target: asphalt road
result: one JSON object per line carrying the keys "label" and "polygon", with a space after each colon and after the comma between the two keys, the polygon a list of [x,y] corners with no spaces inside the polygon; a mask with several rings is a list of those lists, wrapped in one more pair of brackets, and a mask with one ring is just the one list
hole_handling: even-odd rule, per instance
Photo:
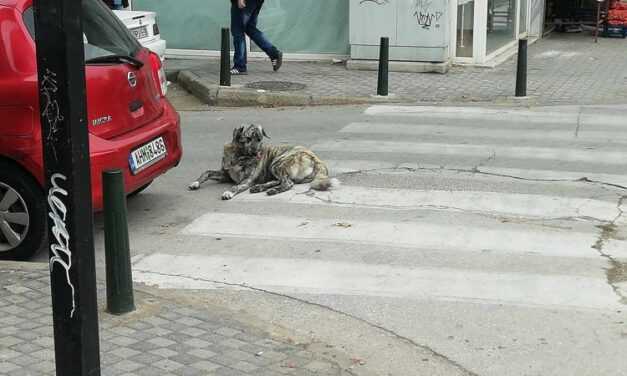
{"label": "asphalt road", "polygon": [[[192,296],[243,311],[348,352],[363,360],[363,370],[383,375],[625,375],[627,371],[627,249],[623,199],[627,188],[627,129],[625,108],[585,108],[573,107],[512,110],[502,108],[346,107],[299,109],[225,109],[182,113],[185,155],[182,165],[156,181],[147,191],[128,202],[135,281],[188,291]],[[210,183],[193,193],[186,188],[205,168],[219,166],[222,144],[230,139],[233,127],[242,123],[262,123],[274,142],[308,145],[324,159],[343,184],[337,191],[312,194],[304,186],[275,197],[244,194],[229,202],[219,200],[227,185]],[[98,265],[104,264],[101,216],[96,217]]]}

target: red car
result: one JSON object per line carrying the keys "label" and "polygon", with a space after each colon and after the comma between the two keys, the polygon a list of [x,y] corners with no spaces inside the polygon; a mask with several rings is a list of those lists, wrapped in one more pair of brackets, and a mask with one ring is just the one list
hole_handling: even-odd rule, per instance
{"label": "red car", "polygon": [[[167,83],[161,61],[157,55],[142,47],[113,13],[99,0],[83,0],[83,20],[87,90],[88,124],[94,209],[102,209],[102,192],[101,175],[104,170],[117,169],[124,171],[126,193],[130,195],[145,189],[154,179],[179,164],[182,154],[179,115],[166,98]],[[42,137],[39,118],[39,108],[32,0],[0,0],[0,259],[26,259],[42,248],[46,232],[46,218],[43,187]]]}

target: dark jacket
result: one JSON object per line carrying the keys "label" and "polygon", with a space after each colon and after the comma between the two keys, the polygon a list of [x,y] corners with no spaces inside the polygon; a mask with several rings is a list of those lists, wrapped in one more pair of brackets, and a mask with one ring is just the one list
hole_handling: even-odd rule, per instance
{"label": "dark jacket", "polygon": [[[110,8],[112,9],[114,4],[113,5],[113,0],[103,0],[106,5]],[[122,3],[123,7],[128,7],[129,5],[129,1],[127,0],[122,0]]]}
{"label": "dark jacket", "polygon": [[[261,4],[266,0],[257,0],[259,4]],[[231,0],[232,4],[236,4],[237,0]]]}

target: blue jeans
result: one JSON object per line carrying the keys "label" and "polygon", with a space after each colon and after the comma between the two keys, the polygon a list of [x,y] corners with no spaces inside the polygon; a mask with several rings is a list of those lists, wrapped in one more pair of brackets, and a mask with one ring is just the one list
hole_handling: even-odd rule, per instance
{"label": "blue jeans", "polygon": [[233,37],[234,53],[234,68],[243,72],[247,70],[247,55],[245,39],[245,35],[248,35],[252,41],[272,59],[278,58],[279,52],[277,48],[271,43],[257,27],[258,16],[263,4],[260,0],[247,0],[245,9],[239,9],[236,3],[233,3],[231,10],[231,32]]}

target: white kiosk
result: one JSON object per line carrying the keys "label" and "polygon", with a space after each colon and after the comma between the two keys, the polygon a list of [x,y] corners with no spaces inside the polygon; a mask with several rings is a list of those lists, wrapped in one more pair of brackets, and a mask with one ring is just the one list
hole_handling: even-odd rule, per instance
{"label": "white kiosk", "polygon": [[380,37],[388,37],[390,41],[390,69],[406,71],[434,71],[443,73],[447,71],[450,64],[450,33],[449,0],[350,0],[350,31],[351,59],[348,64],[349,69],[367,69],[377,62],[379,54]]}

